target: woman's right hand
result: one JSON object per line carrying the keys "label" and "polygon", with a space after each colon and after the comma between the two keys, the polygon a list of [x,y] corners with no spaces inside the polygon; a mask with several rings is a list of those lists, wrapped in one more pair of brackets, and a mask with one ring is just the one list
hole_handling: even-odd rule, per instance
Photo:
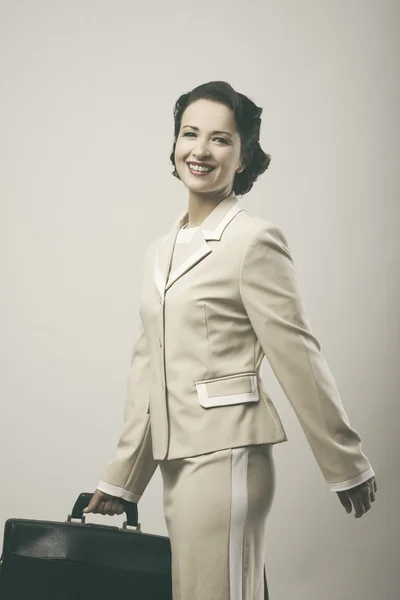
{"label": "woman's right hand", "polygon": [[87,507],[83,511],[84,514],[92,513],[96,513],[113,516],[113,515],[118,514],[119,515],[125,512],[124,506],[120,498],[107,494],[103,492],[98,489],[97,488],[89,503]]}

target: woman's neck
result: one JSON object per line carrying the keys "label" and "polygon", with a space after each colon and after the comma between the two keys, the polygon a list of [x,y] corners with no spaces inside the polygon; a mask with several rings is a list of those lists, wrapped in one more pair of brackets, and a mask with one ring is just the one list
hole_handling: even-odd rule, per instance
{"label": "woman's neck", "polygon": [[204,195],[196,194],[191,191],[189,194],[188,211],[188,219],[185,228],[192,228],[201,225],[203,222],[211,213],[221,201],[233,194],[233,192],[224,196],[219,195],[217,196],[211,196],[205,197]]}

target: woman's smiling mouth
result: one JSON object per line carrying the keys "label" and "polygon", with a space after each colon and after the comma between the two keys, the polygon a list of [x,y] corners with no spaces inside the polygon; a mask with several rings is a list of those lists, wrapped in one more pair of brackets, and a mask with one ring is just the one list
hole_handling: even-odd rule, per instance
{"label": "woman's smiling mouth", "polygon": [[196,176],[204,176],[208,174],[213,171],[215,167],[202,166],[194,164],[189,162],[190,163],[187,163],[188,168],[191,173]]}

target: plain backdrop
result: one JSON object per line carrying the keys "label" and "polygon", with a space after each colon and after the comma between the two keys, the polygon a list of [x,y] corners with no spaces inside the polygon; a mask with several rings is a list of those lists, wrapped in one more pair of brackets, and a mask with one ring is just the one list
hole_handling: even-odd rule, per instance
{"label": "plain backdrop", "polygon": [[[394,0],[319,0],[163,2],[116,0],[0,0],[0,203],[1,319],[0,530],[8,517],[65,520],[79,492],[94,490],[105,462],[113,457],[122,422],[131,349],[138,327],[139,276],[145,251],[151,240],[166,232],[187,205],[187,188],[172,176],[173,106],[178,97],[203,82],[223,79],[263,107],[261,145],[272,157],[270,168],[240,201],[246,209],[279,225],[289,241],[314,332],[331,367],[350,421],[363,438],[363,447],[375,470],[379,489],[373,509],[360,520],[346,514],[335,493],[329,492],[294,414],[267,364],[262,368],[266,385],[284,422],[290,441],[275,447],[277,489],[269,519],[268,578],[272,600],[391,600],[397,598],[399,551],[399,386],[400,382],[399,121],[399,3]],[[158,469],[138,506],[143,531],[167,535],[163,514],[161,477]],[[87,521],[120,524],[124,517],[90,516]]]}

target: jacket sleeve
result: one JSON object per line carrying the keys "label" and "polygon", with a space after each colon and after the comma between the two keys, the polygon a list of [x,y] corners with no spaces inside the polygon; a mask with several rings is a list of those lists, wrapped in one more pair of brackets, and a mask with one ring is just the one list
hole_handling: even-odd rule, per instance
{"label": "jacket sleeve", "polygon": [[279,228],[270,223],[264,223],[262,227],[251,239],[243,255],[240,274],[240,286],[242,301],[264,353],[284,392],[294,410],[325,480],[332,491],[346,490],[362,483],[374,475],[373,469],[361,449],[361,439],[349,423],[332,374],[322,353],[320,343],[312,333],[307,313],[300,294],[298,280],[287,241]]}
{"label": "jacket sleeve", "polygon": [[97,487],[102,491],[129,501],[138,502],[158,466],[158,462],[154,460],[152,446],[149,403],[150,383],[150,358],[148,345],[142,321],[140,321],[139,331],[133,346],[127,384],[126,398],[123,424],[114,459],[108,462],[103,470]]}

